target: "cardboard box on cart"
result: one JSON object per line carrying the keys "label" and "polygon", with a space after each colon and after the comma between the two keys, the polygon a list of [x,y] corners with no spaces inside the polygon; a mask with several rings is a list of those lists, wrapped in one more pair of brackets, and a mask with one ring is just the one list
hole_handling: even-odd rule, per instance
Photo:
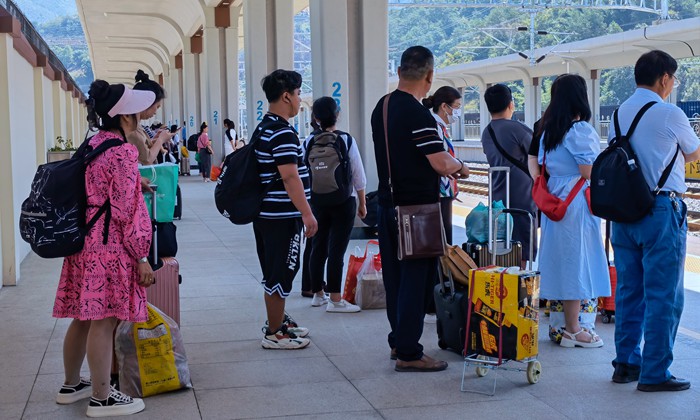
{"label": "cardboard box on cart", "polygon": [[[539,292],[540,284],[540,277],[538,272],[519,270],[512,272],[502,267],[490,267],[470,270],[471,304],[469,343],[469,352],[496,358],[499,357],[498,345],[502,345],[500,356],[504,359],[523,360],[538,355]],[[499,342],[499,328],[502,324],[502,342]],[[501,280],[504,284],[501,290]]]}

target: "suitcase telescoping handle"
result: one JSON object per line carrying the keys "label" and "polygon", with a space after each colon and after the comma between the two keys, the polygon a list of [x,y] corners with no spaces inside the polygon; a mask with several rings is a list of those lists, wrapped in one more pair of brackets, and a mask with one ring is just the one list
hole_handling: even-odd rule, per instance
{"label": "suitcase telescoping handle", "polygon": [[157,219],[157,209],[156,198],[158,186],[154,184],[150,184],[149,186],[152,190],[152,210],[151,214],[153,223],[152,222],[153,229],[152,239],[153,261],[151,261],[154,267],[158,265],[158,258],[157,235],[157,226],[155,222]]}
{"label": "suitcase telescoping handle", "polygon": [[509,253],[512,249],[511,226],[510,218],[506,218],[506,235],[503,247],[499,249],[497,238],[497,231],[494,224],[493,203],[493,178],[496,172],[505,172],[506,180],[506,187],[505,208],[510,208],[510,167],[505,166],[489,167],[488,182],[488,219],[489,223],[487,245],[491,254],[496,255],[503,255]]}
{"label": "suitcase telescoping handle", "polygon": [[[495,232],[497,228],[498,218],[501,213],[508,214],[518,214],[527,215],[529,219],[530,223],[530,240],[529,249],[528,270],[532,271],[532,267],[534,256],[534,244],[536,240],[536,236],[535,219],[533,215],[529,212],[525,210],[512,208],[507,208],[497,212],[496,216],[494,219],[493,228]],[[496,266],[496,254],[492,252],[492,264]]]}

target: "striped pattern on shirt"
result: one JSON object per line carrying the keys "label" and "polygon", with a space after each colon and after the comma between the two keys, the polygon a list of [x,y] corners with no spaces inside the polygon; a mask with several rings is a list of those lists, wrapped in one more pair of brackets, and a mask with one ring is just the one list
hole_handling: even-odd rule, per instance
{"label": "striped pattern on shirt", "polygon": [[264,117],[262,122],[256,127],[254,135],[260,137],[255,146],[255,152],[259,167],[262,185],[274,184],[263,200],[259,217],[265,219],[280,219],[301,217],[299,210],[295,207],[286,191],[277,167],[284,164],[296,163],[301,181],[304,187],[306,198],[310,199],[310,191],[309,172],[304,163],[303,152],[296,130],[283,118],[268,112]]}

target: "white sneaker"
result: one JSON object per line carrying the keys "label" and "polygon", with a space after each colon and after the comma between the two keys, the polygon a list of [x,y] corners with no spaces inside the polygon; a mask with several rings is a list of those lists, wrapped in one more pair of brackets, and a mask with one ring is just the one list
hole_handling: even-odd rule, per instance
{"label": "white sneaker", "polygon": [[267,328],[263,328],[264,336],[262,340],[262,347],[266,349],[279,349],[288,350],[301,349],[307,347],[310,343],[310,339],[298,337],[295,334],[288,330],[286,326],[282,325],[278,331],[274,333]]}
{"label": "white sneaker", "polygon": [[84,378],[81,377],[79,383],[75,385],[68,385],[64,384],[59,391],[56,398],[56,402],[59,404],[71,404],[80,400],[90,397],[92,392],[91,382],[90,379]]}
{"label": "white sneaker", "polygon": [[319,294],[314,294],[311,305],[314,307],[319,307],[323,305],[325,305],[329,302],[329,298],[327,294],[324,293],[323,296],[317,295]]}
{"label": "white sneaker", "polygon": [[338,302],[334,302],[331,300],[328,301],[326,309],[326,312],[351,313],[358,312],[362,309],[358,306],[350,303],[343,299]]}
{"label": "white sneaker", "polygon": [[86,413],[88,417],[104,417],[121,416],[134,414],[144,410],[145,405],[142,399],[137,398],[133,398],[111,387],[109,395],[106,400],[98,400],[91,396],[88,408]]}
{"label": "white sneaker", "polygon": [[436,314],[425,314],[424,321],[424,323],[429,324],[436,324],[437,318]]}

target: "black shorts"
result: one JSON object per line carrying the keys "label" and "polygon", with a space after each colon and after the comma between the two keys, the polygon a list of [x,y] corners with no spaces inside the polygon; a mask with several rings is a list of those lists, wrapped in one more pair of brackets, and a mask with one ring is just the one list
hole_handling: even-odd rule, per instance
{"label": "black shorts", "polygon": [[301,240],[301,233],[303,225],[301,218],[291,218],[289,219],[256,219],[253,223],[257,251],[263,275],[263,285],[266,293],[270,295],[277,293],[284,299],[291,293],[292,284],[301,264],[300,246]]}

